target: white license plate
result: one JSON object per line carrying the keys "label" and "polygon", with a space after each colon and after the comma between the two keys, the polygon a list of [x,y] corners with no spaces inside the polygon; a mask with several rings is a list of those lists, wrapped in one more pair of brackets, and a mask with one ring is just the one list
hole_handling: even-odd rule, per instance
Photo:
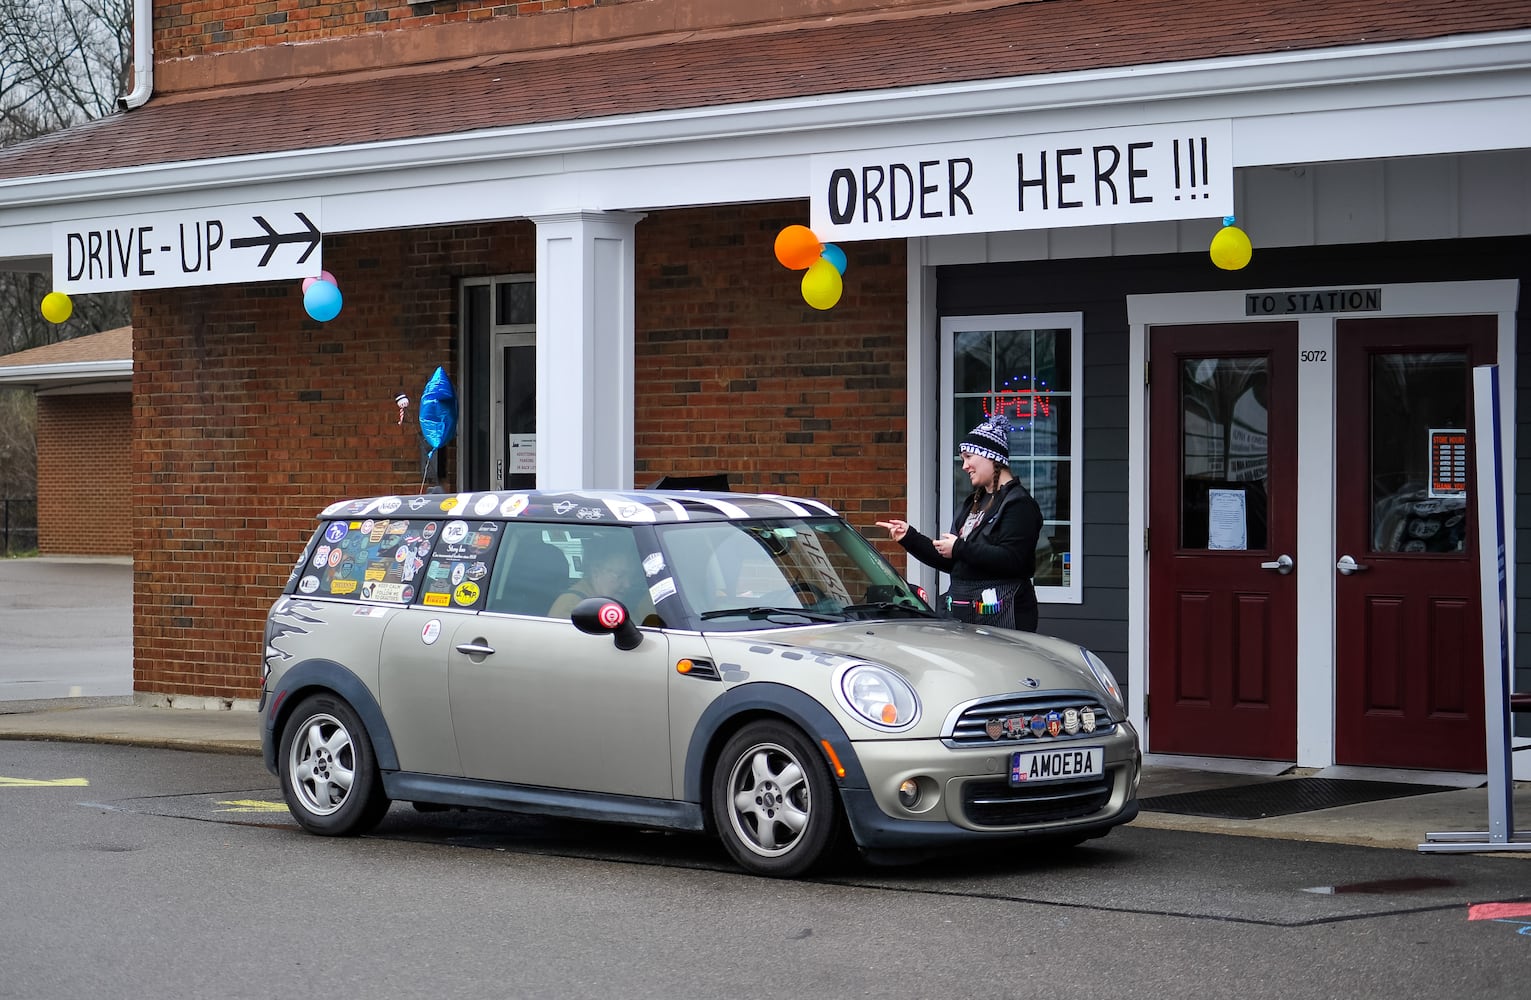
{"label": "white license plate", "polygon": [[1104,749],[1098,746],[1073,747],[1069,746],[1035,751],[1022,751],[1011,753],[1010,784],[1014,786],[1041,782],[1086,778],[1098,778],[1103,775]]}

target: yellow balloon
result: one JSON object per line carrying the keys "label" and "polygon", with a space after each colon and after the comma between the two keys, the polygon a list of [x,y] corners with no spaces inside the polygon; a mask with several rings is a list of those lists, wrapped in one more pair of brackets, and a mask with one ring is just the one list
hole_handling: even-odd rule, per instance
{"label": "yellow balloon", "polygon": [[72,302],[67,294],[55,291],[47,294],[41,302],[41,312],[45,319],[54,324],[64,323],[72,314]]}
{"label": "yellow balloon", "polygon": [[834,306],[840,300],[843,290],[843,280],[837,268],[828,260],[820,258],[809,266],[802,280],[802,293],[806,302],[815,309],[826,310]]}
{"label": "yellow balloon", "polygon": [[1248,236],[1236,226],[1224,226],[1213,238],[1210,247],[1210,256],[1216,266],[1225,270],[1237,270],[1247,266],[1252,256],[1252,247]]}

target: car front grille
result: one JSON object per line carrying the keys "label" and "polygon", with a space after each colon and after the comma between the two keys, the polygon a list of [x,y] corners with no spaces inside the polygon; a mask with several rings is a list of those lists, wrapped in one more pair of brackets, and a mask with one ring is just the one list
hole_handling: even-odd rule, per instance
{"label": "car front grille", "polygon": [[[1096,698],[1086,692],[1055,692],[1037,695],[1017,694],[987,699],[965,706],[949,720],[942,734],[943,741],[951,747],[1039,745],[1062,741],[1100,738],[1113,732],[1116,724],[1107,710]],[[1055,737],[1048,734],[1045,728],[1033,729],[1031,720],[1056,712],[1061,716],[1070,710],[1080,713],[1087,709],[1094,715],[1094,731],[1086,732],[1081,729],[1072,735],[1063,730]],[[999,731],[997,738],[989,732],[995,726]]]}
{"label": "car front grille", "polygon": [[1011,787],[1006,780],[976,780],[965,782],[962,791],[962,809],[967,820],[977,827],[1007,827],[1055,822],[1089,816],[1100,811],[1110,801],[1111,785],[1108,775],[1086,781]]}

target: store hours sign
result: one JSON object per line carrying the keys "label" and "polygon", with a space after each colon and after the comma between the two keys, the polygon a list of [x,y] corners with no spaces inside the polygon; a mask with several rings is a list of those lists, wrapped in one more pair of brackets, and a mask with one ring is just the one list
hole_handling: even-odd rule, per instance
{"label": "store hours sign", "polygon": [[321,274],[322,231],[319,199],[303,199],[283,202],[221,206],[184,211],[55,223],[52,230],[54,290],[82,293],[295,279]]}
{"label": "store hours sign", "polygon": [[811,160],[811,229],[825,242],[1223,217],[1233,212],[1233,169],[1230,121],[1214,120],[952,142],[933,145],[815,155]]}

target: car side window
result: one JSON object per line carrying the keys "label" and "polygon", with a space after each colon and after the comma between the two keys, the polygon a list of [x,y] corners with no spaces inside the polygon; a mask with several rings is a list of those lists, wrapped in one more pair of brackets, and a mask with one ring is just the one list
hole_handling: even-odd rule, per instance
{"label": "car side window", "polygon": [[595,596],[616,598],[626,606],[635,621],[645,622],[653,612],[636,543],[631,531],[625,528],[588,528],[571,533],[578,548],[577,561],[579,571],[566,589],[555,597],[548,609],[549,616],[568,618],[580,601]]}
{"label": "car side window", "polygon": [[501,523],[503,537],[486,610],[499,613],[547,617],[552,602],[571,585],[571,563],[566,550],[571,544],[554,544],[551,534],[565,535],[563,530],[536,523],[508,521]]}
{"label": "car side window", "polygon": [[483,606],[485,581],[500,537],[501,523],[493,521],[474,521],[463,519],[448,519],[439,523],[433,522],[428,526],[438,537],[422,582],[419,603],[431,607],[477,610]]}
{"label": "car side window", "polygon": [[322,524],[297,574],[293,589],[299,594],[402,605],[413,600],[421,581],[424,556],[429,553],[436,526],[423,520],[339,518]]}

